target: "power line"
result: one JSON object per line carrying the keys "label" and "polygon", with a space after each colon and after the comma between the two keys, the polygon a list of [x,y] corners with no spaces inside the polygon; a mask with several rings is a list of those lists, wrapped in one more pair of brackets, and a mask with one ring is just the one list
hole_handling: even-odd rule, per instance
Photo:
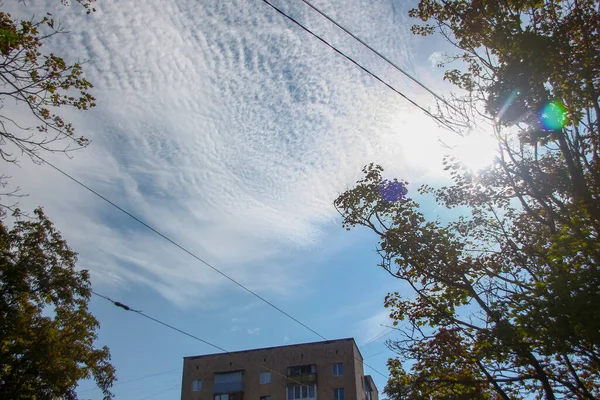
{"label": "power line", "polygon": [[[221,351],[225,353],[232,353],[224,348],[199,337],[187,332],[167,323],[155,318],[150,316],[139,310],[135,310],[128,306],[122,303],[115,301],[108,297],[100,294],[92,290],[91,292],[95,295],[104,299],[112,303],[116,306],[122,308],[127,311],[133,312],[173,330],[199,341],[205,344]],[[284,377],[293,381],[296,383],[301,384],[301,383],[280,373],[265,366],[261,364],[251,361],[254,364],[260,367],[270,371],[280,376]]]}
{"label": "power line", "polygon": [[388,328],[385,329],[379,332],[370,339],[365,342],[361,347],[362,348],[366,347],[374,342],[380,338],[384,333],[388,331]]}
{"label": "power line", "polygon": [[358,37],[346,28],[337,22],[308,1],[306,0],[300,0],[328,20],[371,51],[414,82],[434,96],[434,97],[442,102],[449,107],[460,113],[458,109],[449,103],[435,92],[395,63]]}
{"label": "power line", "polygon": [[321,37],[292,17],[271,3],[267,0],[262,0],[263,2],[271,7],[280,14],[300,27],[305,31],[329,47],[337,53],[345,58],[362,70],[403,98],[413,105],[418,108],[430,117],[434,119],[439,123],[455,133],[460,134],[450,124],[439,117],[434,115],[428,110],[422,106],[421,106],[413,100],[371,71]]}
{"label": "power line", "polygon": [[368,355],[370,356],[365,357],[365,359],[368,359],[381,354],[385,353],[388,350],[384,350],[379,352],[378,352],[374,354]]}
{"label": "power line", "polygon": [[[152,377],[163,375],[176,371],[183,369],[180,366],[176,368],[170,370],[157,373],[150,374],[139,377],[134,378],[123,381],[117,381],[113,386],[117,386],[132,382],[141,380],[146,379]],[[81,391],[78,391],[79,394],[97,390],[100,390],[100,388],[96,387],[94,388],[93,388]]]}
{"label": "power line", "polygon": [[277,306],[271,302],[214,266],[163,233],[121,207],[106,197],[64,171],[33,152],[26,150],[27,153],[33,156],[63,175],[95,195],[156,234],[178,248],[202,263],[244,290],[287,317],[291,319],[308,330],[325,340],[328,340],[323,336],[299,320]]}
{"label": "power line", "polygon": [[[185,335],[226,353],[231,353],[231,352],[222,347],[208,341],[178,328],[172,325],[150,316],[139,310],[135,310],[121,302],[115,301],[108,297],[98,293],[92,290],[91,293],[112,303],[116,306],[128,311],[133,312],[173,330]],[[259,363],[253,361],[249,361],[254,364],[287,379],[288,379],[302,386],[302,383],[290,377]],[[352,355],[356,359],[376,372],[377,372],[387,379],[388,377],[367,364],[362,360]]]}
{"label": "power line", "polygon": [[361,348],[364,348],[389,334],[394,330],[389,327],[386,327],[386,328],[370,339],[361,346]]}
{"label": "power line", "polygon": [[114,386],[120,385],[136,381],[147,379],[151,377],[155,377],[158,376],[163,375],[177,371],[181,371],[182,367],[178,367],[167,371],[145,375],[140,377],[134,378],[120,382],[117,382]]}
{"label": "power line", "polygon": [[100,294],[94,291],[92,291],[93,294],[106,300],[112,303],[116,306],[124,309],[128,311],[134,312],[144,317],[185,335],[201,342],[207,345],[217,349],[224,352],[229,353],[229,351],[219,346],[214,344],[194,335],[184,331],[171,325],[152,317],[139,310],[135,310],[124,304],[117,301],[115,301],[108,297]]}
{"label": "power line", "polygon": [[158,395],[169,391],[177,387],[180,384],[176,384],[172,386],[158,392],[156,392],[148,396],[142,398],[139,400],[145,400]]}
{"label": "power line", "polygon": [[[227,279],[270,306],[282,314],[321,338],[327,341],[328,339],[310,327],[253,291],[198,256],[153,227],[135,216],[104,196],[94,190],[58,167],[47,161],[37,154],[29,150],[24,150],[29,154],[44,163],[71,180],[114,207],[140,224],[145,227],[204,264]],[[110,299],[104,296],[100,296],[129,311],[133,311],[150,319],[154,318],[142,314],[141,311],[131,309],[127,306],[121,303],[117,304]],[[363,364],[387,379],[387,376],[364,362],[364,360],[360,360]],[[214,347],[213,345],[201,339],[183,331],[179,331],[184,334]],[[179,329],[170,326],[158,320],[154,321],[175,330]],[[221,348],[215,347],[223,351],[227,351]]]}

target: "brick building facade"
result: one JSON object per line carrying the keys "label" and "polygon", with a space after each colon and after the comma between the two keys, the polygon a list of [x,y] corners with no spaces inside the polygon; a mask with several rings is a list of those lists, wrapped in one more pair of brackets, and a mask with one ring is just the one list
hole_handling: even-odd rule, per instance
{"label": "brick building facade", "polygon": [[291,345],[225,353],[185,357],[184,362],[181,400],[351,400],[378,400],[378,392],[371,377],[364,376],[362,358],[354,340],[350,338],[337,340]]}

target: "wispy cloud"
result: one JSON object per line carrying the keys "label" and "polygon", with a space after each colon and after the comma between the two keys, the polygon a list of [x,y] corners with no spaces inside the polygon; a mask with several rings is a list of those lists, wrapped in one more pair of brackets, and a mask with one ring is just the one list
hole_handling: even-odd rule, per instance
{"label": "wispy cloud", "polygon": [[438,66],[442,61],[444,57],[443,53],[439,51],[438,51],[431,53],[427,60],[430,62],[431,68],[438,68]]}
{"label": "wispy cloud", "polygon": [[254,336],[258,336],[260,333],[260,328],[252,328],[247,330],[248,335]]}
{"label": "wispy cloud", "polygon": [[[432,175],[441,158],[435,125],[408,106],[406,102],[263,5],[245,1],[213,2],[148,0],[131,6],[112,0],[97,3],[98,12],[90,17],[65,8],[57,14],[72,33],[59,37],[50,45],[91,62],[86,65],[87,76],[94,84],[99,107],[87,113],[70,115],[81,133],[92,139],[93,144],[70,159],[51,157],[52,161],[242,282],[256,290],[284,294],[302,283],[301,273],[284,267],[285,255],[292,250],[309,248],[322,238],[322,227],[335,219],[332,200],[359,176],[362,165],[374,161],[387,166],[390,174],[409,179]],[[95,283],[127,285],[138,284],[151,287],[173,302],[184,305],[193,298],[210,297],[225,281],[201,264],[47,168],[25,163],[9,172],[31,196],[23,201],[24,206],[43,205],[74,248],[80,252],[80,265],[91,269]],[[404,15],[391,8],[361,7],[359,2],[338,9],[330,5],[325,9],[401,64],[411,66],[411,43]],[[399,87],[412,90],[403,78],[304,8],[295,4],[289,11],[381,74],[388,76]],[[39,10],[54,9],[55,1],[49,0],[36,6]]]}

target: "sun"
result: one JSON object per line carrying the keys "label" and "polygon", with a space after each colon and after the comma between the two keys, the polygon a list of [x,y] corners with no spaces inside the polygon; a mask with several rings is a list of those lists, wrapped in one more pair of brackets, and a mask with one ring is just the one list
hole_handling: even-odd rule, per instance
{"label": "sun", "polygon": [[475,172],[479,171],[492,164],[498,153],[498,142],[491,132],[478,131],[462,137],[458,137],[454,142],[449,154],[457,159],[466,167]]}

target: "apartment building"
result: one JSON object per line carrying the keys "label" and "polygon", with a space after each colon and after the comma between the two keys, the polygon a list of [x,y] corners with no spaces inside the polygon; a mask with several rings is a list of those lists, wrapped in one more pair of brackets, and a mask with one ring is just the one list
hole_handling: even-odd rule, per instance
{"label": "apartment building", "polygon": [[185,357],[184,362],[181,400],[353,400],[378,400],[378,392],[372,378],[364,375],[362,357],[353,338],[298,344],[225,353]]}

